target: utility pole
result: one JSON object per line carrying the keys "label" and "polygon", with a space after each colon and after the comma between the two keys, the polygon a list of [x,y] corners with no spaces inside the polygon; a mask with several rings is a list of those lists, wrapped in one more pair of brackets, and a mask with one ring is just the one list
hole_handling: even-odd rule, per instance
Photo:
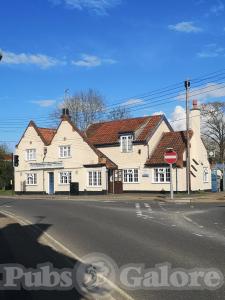
{"label": "utility pole", "polygon": [[184,84],[186,91],[186,142],[187,140],[186,149],[186,187],[188,195],[190,194],[190,146],[189,129],[190,128],[189,121],[189,116],[190,112],[189,103],[189,96],[190,84],[190,80],[185,80]]}

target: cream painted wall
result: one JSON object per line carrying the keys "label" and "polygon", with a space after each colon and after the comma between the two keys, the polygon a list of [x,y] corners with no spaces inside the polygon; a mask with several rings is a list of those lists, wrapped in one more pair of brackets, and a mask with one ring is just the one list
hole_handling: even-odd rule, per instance
{"label": "cream painted wall", "polygon": [[[191,176],[191,186],[192,190],[210,190],[211,188],[211,172],[210,165],[208,159],[208,154],[206,149],[203,143],[201,138],[200,127],[200,110],[196,109],[190,111],[190,121],[191,129],[192,129],[194,133],[192,138],[191,141],[190,158],[191,162],[191,170],[196,176],[197,177]],[[203,182],[203,176],[204,168],[207,168],[209,173],[208,178],[208,182]],[[196,160],[197,164],[193,161]]]}
{"label": "cream painted wall", "polygon": [[[69,184],[59,184],[59,171],[72,171],[72,182],[79,182],[79,187],[80,191],[90,191],[95,192],[107,190],[107,169],[104,167],[91,169],[82,167],[85,164],[98,164],[98,157],[96,154],[83,139],[72,127],[67,121],[63,121],[60,126],[53,140],[51,145],[47,146],[47,153],[44,162],[62,162],[64,169],[44,170],[39,170],[31,171],[37,173],[37,184],[32,186],[25,185],[26,177],[26,173],[30,172],[30,162],[26,162],[26,149],[36,149],[37,153],[36,163],[43,163],[44,144],[33,127],[29,126],[16,150],[20,162],[19,167],[15,168],[15,190],[18,192],[42,192],[44,187],[44,191],[48,193],[49,189],[49,172],[54,172],[54,180],[55,192],[69,192]],[[103,147],[99,149],[113,161],[117,164],[119,169],[139,169],[139,183],[124,183],[122,188],[126,191],[169,191],[170,187],[169,183],[154,183],[154,168],[145,168],[145,163],[148,157],[148,152],[150,156],[160,140],[163,133],[170,131],[164,120],[155,132],[147,145],[134,145],[132,153],[122,153],[119,146],[115,147]],[[200,128],[198,116],[199,111],[191,111],[191,120],[194,120],[191,124],[194,134],[191,140],[191,163],[198,171],[191,170],[196,174],[196,179],[191,175],[191,182],[192,190],[203,190],[211,188],[211,175],[206,150],[200,138]],[[178,169],[173,169],[173,178],[174,190],[186,191],[186,168],[180,168]],[[88,170],[101,170],[102,174],[102,187],[88,187]],[[71,145],[71,157],[67,158],[59,158],[59,146]],[[209,182],[203,183],[203,172],[205,166],[209,171]],[[197,161],[197,165],[193,163],[193,159]]]}
{"label": "cream painted wall", "polygon": [[[152,152],[153,152],[158,143],[162,136],[163,132],[168,132],[170,130],[164,120],[157,129],[148,143],[148,145],[133,145],[133,151],[130,153],[122,153],[120,147],[121,146],[111,147],[99,147],[99,150],[105,154],[117,164],[119,169],[130,169],[134,168],[139,169],[139,183],[123,183],[123,189],[126,191],[141,190],[139,191],[161,190],[163,185],[163,188],[167,189],[168,184],[154,184],[152,182],[153,179],[152,174],[152,170],[149,168],[145,168],[145,164],[148,157],[148,151],[150,156]],[[148,175],[148,177],[143,177],[143,175]]]}
{"label": "cream painted wall", "polygon": [[[47,170],[40,170],[30,171],[30,163],[42,163],[44,156],[44,144],[33,127],[28,127],[28,128],[23,137],[16,150],[16,154],[19,155],[19,167],[15,168],[15,191],[20,192],[24,191],[31,192],[38,192],[43,191],[43,185],[45,192],[49,193],[49,172],[54,172],[54,182],[55,192],[62,192],[69,191],[69,184],[59,184],[59,173],[63,171],[71,171],[72,175],[72,181],[79,182],[79,187],[80,191],[99,191],[106,190],[107,186],[106,177],[106,167],[98,168],[84,168],[83,165],[88,164],[98,164],[98,156],[83,139],[72,127],[67,121],[63,121],[60,126],[55,136],[52,141],[51,145],[47,146],[47,153],[44,162],[62,162],[63,165],[63,169]],[[88,187],[88,170],[98,170],[102,171],[102,187]],[[64,145],[69,145],[71,148],[71,157],[67,158],[59,158],[59,147]],[[26,172],[37,173],[37,184],[32,186],[25,184],[26,180]],[[32,148],[36,149],[36,160],[27,162],[26,159],[26,149],[30,149]],[[44,175],[44,181],[43,178],[43,173]]]}

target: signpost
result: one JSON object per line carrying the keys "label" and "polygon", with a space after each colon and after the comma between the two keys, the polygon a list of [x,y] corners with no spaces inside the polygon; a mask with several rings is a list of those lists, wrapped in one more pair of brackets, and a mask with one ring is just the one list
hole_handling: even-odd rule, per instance
{"label": "signpost", "polygon": [[177,153],[172,149],[168,149],[164,154],[164,161],[169,164],[170,168],[170,189],[171,199],[175,198],[174,197],[173,192],[173,182],[172,169],[172,165],[177,162]]}

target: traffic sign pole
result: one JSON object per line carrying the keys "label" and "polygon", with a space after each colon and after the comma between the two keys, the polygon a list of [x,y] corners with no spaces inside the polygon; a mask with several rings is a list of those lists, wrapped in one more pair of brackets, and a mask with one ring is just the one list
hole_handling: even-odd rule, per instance
{"label": "traffic sign pole", "polygon": [[164,158],[165,162],[169,164],[170,168],[170,192],[171,200],[174,199],[173,182],[172,165],[177,162],[177,153],[171,148],[169,149],[168,150],[168,151],[164,153]]}
{"label": "traffic sign pole", "polygon": [[170,190],[171,200],[175,199],[174,198],[173,185],[172,167],[172,164],[170,164]]}

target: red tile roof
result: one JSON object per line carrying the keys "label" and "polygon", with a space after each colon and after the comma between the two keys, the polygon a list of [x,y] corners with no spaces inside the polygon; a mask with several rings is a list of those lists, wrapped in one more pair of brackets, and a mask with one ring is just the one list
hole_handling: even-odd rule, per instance
{"label": "red tile roof", "polygon": [[12,155],[8,154],[6,154],[3,156],[3,160],[6,161],[12,161]]}
{"label": "red tile roof", "polygon": [[37,129],[44,140],[45,142],[45,144],[49,145],[51,142],[56,132],[56,129],[44,128],[37,127]]}
{"label": "red tile roof", "polygon": [[[179,167],[183,167],[183,154],[186,147],[186,131],[178,131],[176,132],[167,132],[163,134],[161,139],[153,152],[151,156],[146,162],[146,166],[155,165],[165,164],[164,157],[164,153],[166,152],[167,148],[173,148],[173,150],[177,152],[178,156],[178,159],[176,165]],[[189,132],[190,138],[192,137],[193,133],[191,130]]]}
{"label": "red tile roof", "polygon": [[93,124],[89,126],[85,133],[91,143],[95,145],[112,144],[119,142],[119,134],[126,133],[130,132],[134,133],[135,138],[134,141],[139,142],[145,142],[148,138],[153,133],[156,128],[160,123],[164,117],[163,115],[155,115],[157,116],[152,116],[128,119],[105,122]]}

